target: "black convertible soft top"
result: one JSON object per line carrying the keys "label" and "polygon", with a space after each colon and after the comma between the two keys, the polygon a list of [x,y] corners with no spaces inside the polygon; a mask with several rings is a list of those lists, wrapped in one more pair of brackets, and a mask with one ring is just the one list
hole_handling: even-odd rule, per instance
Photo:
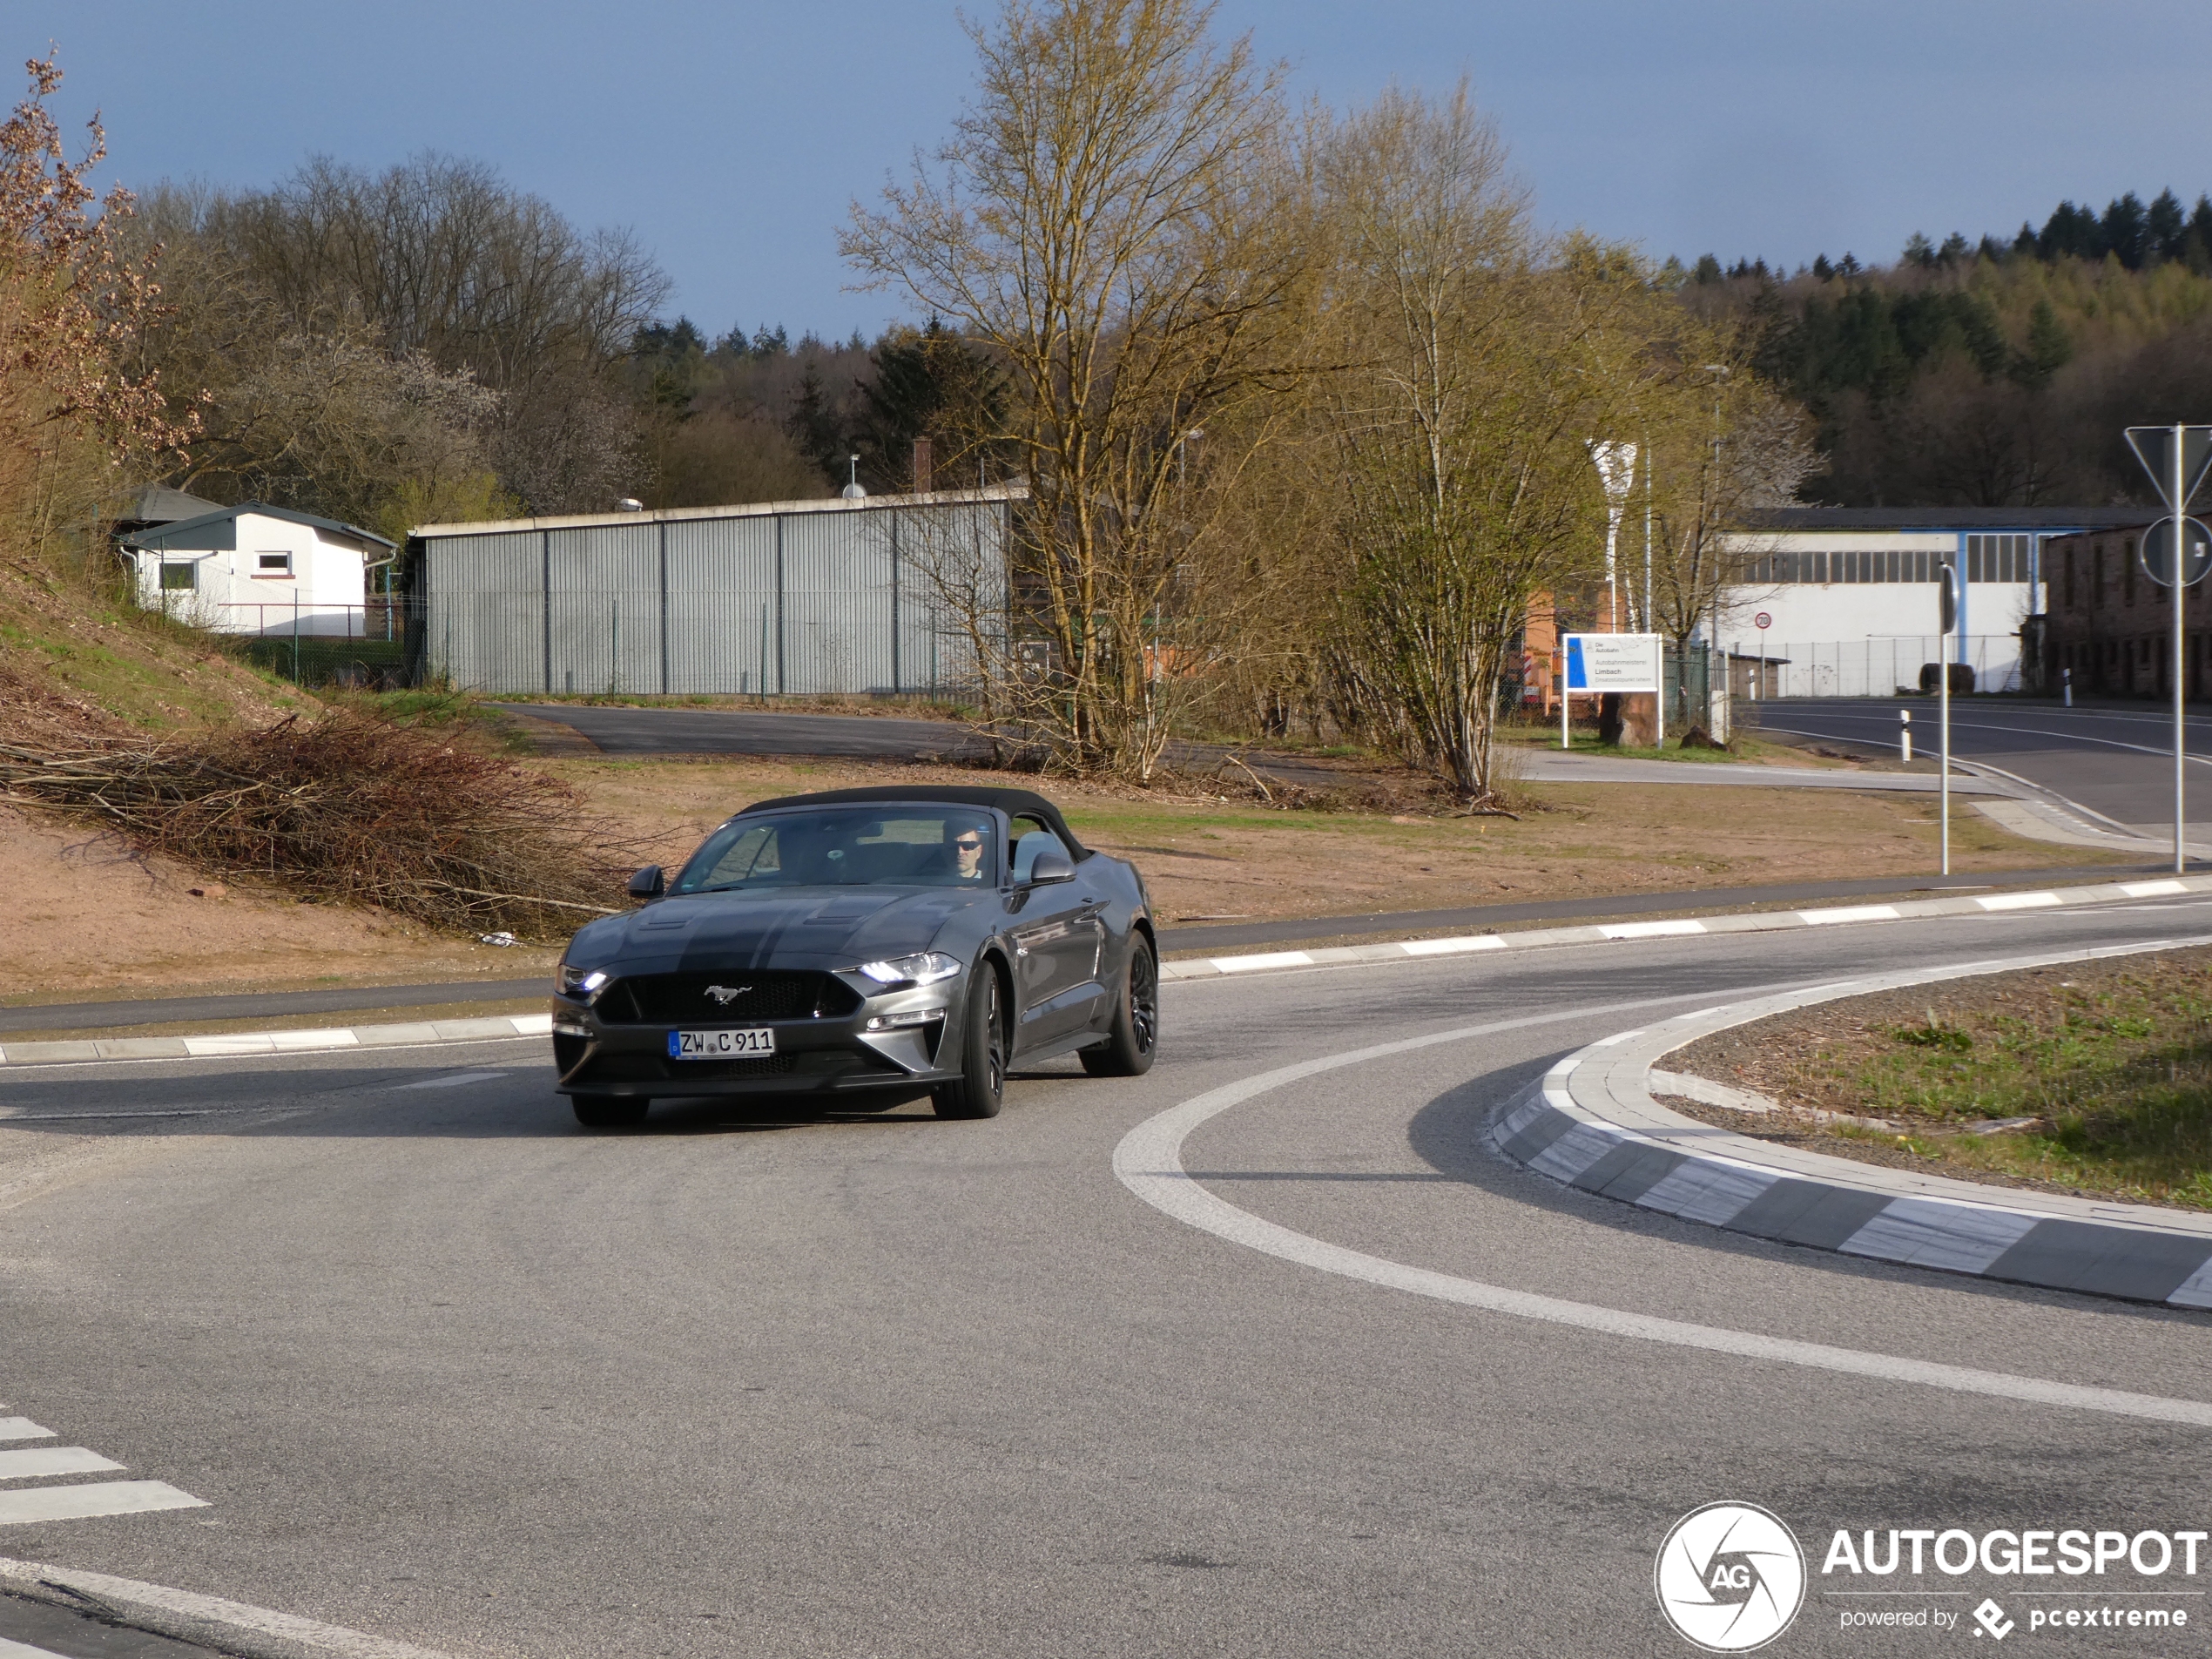
{"label": "black convertible soft top", "polygon": [[1092,855],[1070,830],[1056,804],[1032,791],[1015,788],[953,786],[881,786],[816,792],[759,801],[745,807],[736,817],[763,811],[828,805],[884,802],[947,803],[998,809],[1011,817],[1025,813],[1038,817],[1069,848],[1073,858],[1079,861]]}

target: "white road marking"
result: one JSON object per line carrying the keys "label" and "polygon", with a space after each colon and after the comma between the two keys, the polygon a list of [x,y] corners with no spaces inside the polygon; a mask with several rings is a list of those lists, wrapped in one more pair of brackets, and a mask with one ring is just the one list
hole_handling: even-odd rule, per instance
{"label": "white road marking", "polygon": [[206,1640],[207,1626],[276,1640],[257,1642],[249,1649],[239,1644],[239,1651],[304,1653],[334,1656],[334,1659],[445,1659],[432,1650],[273,1610],[100,1573],[0,1557],[0,1591],[17,1586],[28,1592],[60,1589],[125,1612],[146,1629]]}
{"label": "white road marking", "polygon": [[0,1659],[65,1659],[64,1656],[58,1655],[52,1650],[36,1648],[0,1637]]}
{"label": "white road marking", "polygon": [[1225,974],[1276,968],[1314,965],[1312,958],[1304,951],[1281,952],[1212,959],[1213,966]]}
{"label": "white road marking", "polygon": [[1266,1255],[1345,1278],[1493,1312],[1623,1338],[1964,1393],[2212,1428],[2212,1402],[2164,1398],[1865,1352],[1635,1313],[1494,1285],[1372,1256],[1282,1227],[1229,1204],[1193,1178],[1181,1163],[1182,1143],[1202,1124],[1235,1106],[1302,1079],[1373,1060],[1518,1028],[1572,1021],[1677,999],[1651,998],[1639,1002],[1598,1004],[1448,1030],[1298,1062],[1205,1092],[1137,1124],[1117,1144],[1112,1159],[1115,1174],[1137,1197],[1177,1221]]}
{"label": "white road marking", "polygon": [[1894,921],[1902,919],[1900,914],[1893,906],[1883,904],[1797,911],[1797,916],[1804,924],[1816,926],[1877,921]]}
{"label": "white road marking", "polygon": [[1993,912],[2059,906],[2063,902],[2056,893],[2046,891],[2022,893],[2013,893],[1979,896],[1974,901],[1985,910]]}
{"label": "white road marking", "polygon": [[450,1075],[398,1086],[401,1089],[426,1089],[448,1088],[502,1078],[510,1075],[504,1071],[474,1071]]}
{"label": "white road marking", "polygon": [[38,1487],[0,1492],[0,1526],[209,1506],[204,1501],[166,1483],[150,1480]]}
{"label": "white road marking", "polygon": [[12,1440],[33,1439],[53,1438],[53,1433],[22,1416],[0,1417],[0,1440]]}
{"label": "white road marking", "polygon": [[0,1452],[0,1480],[17,1480],[42,1476],[112,1471],[125,1467],[81,1447],[51,1447]]}

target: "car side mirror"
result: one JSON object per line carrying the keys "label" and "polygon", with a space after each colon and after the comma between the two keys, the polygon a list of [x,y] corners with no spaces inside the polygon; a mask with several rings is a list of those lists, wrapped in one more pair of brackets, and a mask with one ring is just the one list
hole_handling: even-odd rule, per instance
{"label": "car side mirror", "polygon": [[627,893],[634,899],[649,900],[661,897],[665,889],[665,878],[661,866],[654,865],[639,869],[628,881]]}
{"label": "car side mirror", "polygon": [[1076,872],[1073,863],[1065,853],[1053,850],[1046,850],[1038,853],[1033,862],[1028,879],[1028,885],[1037,886],[1070,881],[1075,879]]}

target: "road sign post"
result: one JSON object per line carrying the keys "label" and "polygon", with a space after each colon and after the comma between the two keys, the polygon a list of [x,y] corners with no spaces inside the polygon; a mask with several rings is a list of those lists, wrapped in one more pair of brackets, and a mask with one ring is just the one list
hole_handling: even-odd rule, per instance
{"label": "road sign post", "polygon": [[2130,427],[2125,431],[2128,441],[2171,513],[2145,536],[2140,556],[2147,576],[2172,591],[2172,661],[2174,786],[2174,860],[2176,874],[2186,868],[2185,787],[2186,607],[2188,590],[2212,568],[2212,532],[2188,516],[2188,506],[2212,464],[2212,426],[2175,425],[2171,427]]}
{"label": "road sign post", "polygon": [[1656,634],[1567,634],[1562,640],[1564,672],[1561,677],[1562,749],[1572,745],[1565,709],[1568,697],[1575,693],[1663,693],[1662,638]]}

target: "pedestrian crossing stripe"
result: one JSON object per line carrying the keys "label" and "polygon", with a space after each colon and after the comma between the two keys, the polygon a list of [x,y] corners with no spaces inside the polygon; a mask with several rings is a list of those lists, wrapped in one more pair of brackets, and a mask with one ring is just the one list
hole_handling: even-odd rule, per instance
{"label": "pedestrian crossing stripe", "polygon": [[[168,1483],[152,1480],[123,1480],[59,1485],[0,1487],[0,1526],[204,1507],[206,1502]],[[120,1470],[125,1467],[84,1447],[56,1446],[0,1450],[0,1482]],[[54,1433],[22,1416],[0,1416],[0,1442],[55,1439]],[[0,1645],[0,1659],[10,1659],[3,1645]]]}

